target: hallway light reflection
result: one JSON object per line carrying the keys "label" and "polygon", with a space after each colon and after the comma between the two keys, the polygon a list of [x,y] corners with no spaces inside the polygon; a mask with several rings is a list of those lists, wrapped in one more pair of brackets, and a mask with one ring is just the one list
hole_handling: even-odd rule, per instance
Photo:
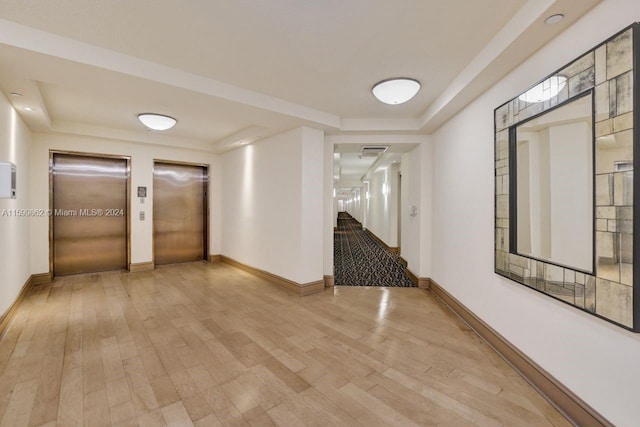
{"label": "hallway light reflection", "polygon": [[380,322],[386,320],[387,315],[390,304],[389,301],[389,289],[385,288],[381,288],[381,296],[380,301],[378,305],[378,312],[376,318],[377,321]]}
{"label": "hallway light reflection", "polygon": [[17,127],[18,123],[17,122],[18,118],[16,110],[13,108],[11,108],[10,127],[9,155],[9,161],[17,163],[16,155],[17,135]]}

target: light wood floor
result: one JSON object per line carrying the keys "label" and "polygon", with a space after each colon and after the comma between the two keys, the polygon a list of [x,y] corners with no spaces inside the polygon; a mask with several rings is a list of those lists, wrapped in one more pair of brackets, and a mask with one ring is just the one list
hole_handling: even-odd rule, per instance
{"label": "light wood floor", "polygon": [[155,425],[314,426],[441,425],[526,426],[569,425],[566,420],[468,329],[442,307],[428,291],[414,288],[340,287],[302,298],[225,264],[208,264],[203,262],[161,267],[152,272],[130,274],[115,272],[58,278],[51,284],[33,288],[0,343],[0,418],[2,426],[39,425]]}

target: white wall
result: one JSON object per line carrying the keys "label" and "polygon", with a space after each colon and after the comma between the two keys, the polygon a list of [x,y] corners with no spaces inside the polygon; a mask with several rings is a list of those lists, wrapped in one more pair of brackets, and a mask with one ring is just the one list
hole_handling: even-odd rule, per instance
{"label": "white wall", "polygon": [[398,174],[399,168],[396,164],[380,169],[372,173],[369,179],[369,191],[370,197],[366,213],[367,223],[366,227],[389,247],[397,247],[397,220]]}
{"label": "white wall", "polygon": [[[403,155],[400,167],[402,174],[402,210],[400,218],[401,222],[401,255],[407,262],[407,268],[418,277],[430,278],[431,239],[431,221],[432,211],[431,198],[432,192],[431,185],[432,165],[431,167],[432,145],[431,139],[427,139],[408,153]],[[410,215],[412,206],[417,207],[415,216]]]}
{"label": "white wall", "polygon": [[334,252],[333,250],[334,226],[337,226],[337,205],[336,200],[333,196],[333,144],[327,142],[323,142],[323,158],[324,164],[323,168],[324,172],[323,179],[323,245],[323,275],[334,276]]}
{"label": "white wall", "polygon": [[[348,213],[349,215],[362,224],[363,222],[364,197],[365,191],[364,193],[363,187],[358,187],[354,186],[349,189],[347,196],[340,196],[342,197],[338,200],[342,200],[344,211]],[[341,192],[337,193],[340,194]]]}
{"label": "white wall", "polygon": [[534,83],[636,20],[640,20],[640,3],[635,0],[606,0],[572,26],[434,133],[434,196],[433,241],[432,278],[477,315],[612,422],[621,426],[637,425],[640,413],[636,395],[640,387],[640,334],[634,334],[513,282],[494,273],[494,161],[493,110]]}
{"label": "white wall", "polygon": [[321,280],[323,275],[323,255],[324,187],[323,180],[324,140],[322,131],[306,128],[298,128],[226,153],[222,156],[223,168],[222,214],[224,223],[222,235],[222,253],[240,262],[302,284]]}
{"label": "white wall", "polygon": [[30,262],[30,216],[11,216],[15,209],[28,209],[30,205],[29,195],[30,165],[29,160],[31,140],[31,133],[19,117],[2,93],[0,93],[0,162],[10,162],[16,165],[16,199],[0,199],[0,318],[4,315],[17,298],[23,286],[29,278],[31,273]]}
{"label": "white wall", "polygon": [[[221,246],[220,176],[219,155],[205,152],[91,137],[57,134],[34,134],[33,139],[31,158],[32,179],[31,186],[31,202],[33,208],[47,209],[49,205],[49,162],[50,150],[68,151],[114,155],[130,156],[131,214],[131,263],[153,262],[153,159],[196,163],[209,165],[209,204],[210,214],[209,233],[210,237],[209,254],[220,254]],[[32,247],[31,266],[33,272],[40,273],[49,271],[49,219],[45,217],[32,219],[31,243]],[[137,186],[147,186],[147,197],[144,204],[140,203],[137,193]],[[138,214],[141,210],[145,212],[146,221],[140,221]]]}

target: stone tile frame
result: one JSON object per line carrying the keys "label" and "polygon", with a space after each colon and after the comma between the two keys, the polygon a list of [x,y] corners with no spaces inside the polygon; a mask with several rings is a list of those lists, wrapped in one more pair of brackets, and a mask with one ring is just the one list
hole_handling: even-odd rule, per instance
{"label": "stone tile frame", "polygon": [[[540,81],[535,86],[559,74],[568,78],[567,84],[558,95],[546,101],[528,104],[518,99],[520,94],[494,110],[495,152],[495,171],[494,178],[495,200],[495,272],[500,275],[634,332],[640,332],[640,247],[633,236],[640,236],[640,209],[633,208],[640,205],[640,173],[633,173],[640,168],[640,141],[636,129],[640,130],[639,116],[634,114],[634,106],[640,102],[640,82],[636,71],[640,66],[640,23],[634,23]],[[516,125],[582,95],[588,91],[592,91],[594,102],[594,270],[592,274],[517,254],[511,250],[511,217],[516,213],[509,187],[514,184],[515,162],[508,161],[511,154],[510,141]],[[599,150],[612,140],[620,142],[622,148],[628,147],[625,154],[627,158],[615,165],[599,161]],[[609,247],[614,255],[606,258],[601,251]],[[637,282],[638,292],[633,291]]]}

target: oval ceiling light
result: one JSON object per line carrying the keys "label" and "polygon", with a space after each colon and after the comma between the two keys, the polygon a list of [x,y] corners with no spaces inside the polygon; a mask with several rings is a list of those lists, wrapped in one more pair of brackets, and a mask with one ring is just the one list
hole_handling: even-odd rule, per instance
{"label": "oval ceiling light", "polygon": [[393,78],[381,81],[375,84],[372,89],[373,95],[380,101],[387,104],[394,105],[405,103],[414,97],[420,89],[421,85],[419,81],[411,78]]}
{"label": "oval ceiling light", "polygon": [[162,131],[167,130],[171,128],[176,124],[177,120],[172,117],[164,115],[152,113],[144,113],[138,115],[138,119],[150,130]]}
{"label": "oval ceiling light", "polygon": [[564,19],[564,15],[562,14],[554,14],[545,19],[545,23],[548,25],[552,25],[556,24],[560,22]]}
{"label": "oval ceiling light", "polygon": [[534,103],[546,101],[558,95],[561,90],[566,86],[567,78],[562,75],[557,75],[543,81],[525,92],[518,97],[519,100],[529,103]]}

